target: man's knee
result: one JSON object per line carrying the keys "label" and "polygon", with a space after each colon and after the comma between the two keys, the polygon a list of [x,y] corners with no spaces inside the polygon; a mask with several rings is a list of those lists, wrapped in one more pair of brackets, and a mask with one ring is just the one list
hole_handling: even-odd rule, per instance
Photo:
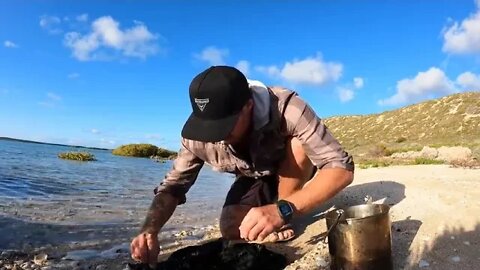
{"label": "man's knee", "polygon": [[224,207],[221,214],[220,221],[220,230],[223,238],[227,239],[232,240],[240,239],[239,227],[245,216],[251,208],[251,206],[241,205],[230,205]]}
{"label": "man's knee", "polygon": [[285,158],[281,164],[279,171],[279,176],[287,178],[293,178],[304,181],[309,181],[314,168],[314,166],[306,154],[302,144],[297,138],[292,138],[287,141]]}

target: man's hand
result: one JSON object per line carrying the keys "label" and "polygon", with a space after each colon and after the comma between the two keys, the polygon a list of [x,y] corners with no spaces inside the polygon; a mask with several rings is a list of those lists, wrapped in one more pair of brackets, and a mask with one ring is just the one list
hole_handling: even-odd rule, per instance
{"label": "man's hand", "polygon": [[150,265],[156,265],[157,263],[159,251],[160,251],[158,239],[158,235],[156,234],[145,233],[141,233],[132,240],[131,245],[131,255],[134,260],[139,261],[143,263],[147,263]]}
{"label": "man's hand", "polygon": [[284,225],[284,221],[278,212],[277,206],[273,204],[263,206],[251,208],[247,214],[244,218],[239,228],[240,232],[240,237],[246,240],[251,241],[262,241],[270,234]]}

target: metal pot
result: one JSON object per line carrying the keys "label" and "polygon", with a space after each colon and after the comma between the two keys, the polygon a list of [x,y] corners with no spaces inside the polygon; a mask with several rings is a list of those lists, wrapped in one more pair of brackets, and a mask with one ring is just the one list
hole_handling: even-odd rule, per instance
{"label": "metal pot", "polygon": [[354,206],[343,209],[333,210],[326,214],[326,220],[328,231],[328,242],[329,250],[332,260],[331,269],[338,270],[372,270],[376,269],[387,270],[393,269],[391,250],[392,243],[391,236],[391,225],[389,213],[390,206],[383,204],[368,204]]}

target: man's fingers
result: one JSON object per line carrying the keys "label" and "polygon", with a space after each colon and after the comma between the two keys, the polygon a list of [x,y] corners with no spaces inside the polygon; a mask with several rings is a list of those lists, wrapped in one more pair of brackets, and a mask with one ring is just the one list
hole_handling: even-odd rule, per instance
{"label": "man's fingers", "polygon": [[258,223],[249,231],[247,239],[251,241],[257,240],[258,235],[265,229],[265,224],[263,223]]}
{"label": "man's fingers", "polygon": [[248,239],[249,234],[251,229],[257,224],[257,220],[256,215],[253,209],[254,208],[252,208],[243,219],[239,228],[240,232],[240,237],[244,239]]}
{"label": "man's fingers", "polygon": [[273,230],[269,229],[271,228],[265,227],[260,233],[257,238],[259,242],[260,241],[263,241],[267,236],[271,234]]}
{"label": "man's fingers", "polygon": [[139,258],[142,263],[148,263],[148,247],[147,243],[146,238],[143,234],[140,238],[139,236],[138,249],[138,256],[140,256]]}
{"label": "man's fingers", "polygon": [[157,239],[152,237],[147,237],[148,255],[148,263],[152,265],[154,265],[158,262],[158,258],[159,248]]}

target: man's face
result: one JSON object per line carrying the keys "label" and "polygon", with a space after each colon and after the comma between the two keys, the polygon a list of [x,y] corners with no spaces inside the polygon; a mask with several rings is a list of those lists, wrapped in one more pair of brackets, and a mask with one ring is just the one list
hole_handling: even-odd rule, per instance
{"label": "man's face", "polygon": [[243,140],[248,134],[252,119],[253,100],[251,98],[247,103],[242,109],[241,113],[232,131],[225,141],[226,143],[234,145],[237,144]]}

